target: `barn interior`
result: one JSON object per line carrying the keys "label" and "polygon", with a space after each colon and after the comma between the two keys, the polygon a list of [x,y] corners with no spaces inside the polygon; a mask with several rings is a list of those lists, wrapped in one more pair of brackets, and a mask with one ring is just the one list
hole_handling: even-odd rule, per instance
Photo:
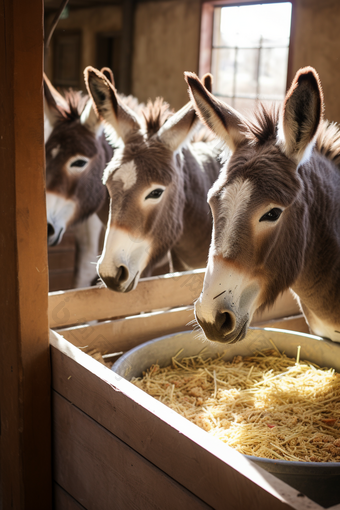
{"label": "barn interior", "polygon": [[[99,69],[106,66],[113,70],[117,90],[124,94],[132,94],[141,102],[161,96],[176,110],[182,107],[188,100],[187,88],[183,78],[184,71],[192,71],[200,76],[209,71],[215,75],[213,91],[228,101],[233,92],[226,96],[226,89],[231,88],[230,80],[235,79],[235,62],[242,66],[242,56],[239,51],[238,59],[231,56],[216,56],[216,48],[223,45],[223,38],[217,41],[218,19],[220,24],[221,11],[239,6],[252,8],[256,2],[181,0],[161,1],[121,1],[117,0],[93,1],[70,0],[60,17],[45,53],[45,72],[56,88],[61,90],[71,88],[86,91],[83,76],[85,67],[90,65]],[[276,39],[273,44],[286,46],[283,50],[270,48],[274,41],[269,38],[260,51],[258,41],[253,42],[243,63],[249,67],[245,77],[238,69],[239,84],[244,79],[243,97],[248,94],[253,98],[246,106],[250,112],[258,100],[282,99],[297,70],[308,65],[313,66],[319,74],[323,88],[325,100],[325,118],[336,122],[340,116],[340,101],[337,84],[338,62],[340,50],[340,40],[337,34],[340,11],[337,0],[295,0],[284,4],[290,9],[284,41]],[[74,288],[77,262],[77,246],[71,229],[59,245],[49,248],[50,291]],[[60,0],[44,0],[44,19],[45,33],[47,37],[60,7]],[[261,72],[268,75],[268,67],[271,78],[278,76],[279,83],[273,82],[270,90],[261,95],[258,85],[261,80]],[[227,64],[230,78],[219,77],[219,68],[223,72],[224,58],[235,59]],[[280,23],[283,19],[273,18],[269,12],[264,18],[266,27]],[[251,22],[255,31],[261,31],[257,21]],[[272,51],[270,62],[266,61],[265,51]],[[239,43],[228,40],[226,44],[230,46]],[[240,42],[241,49],[250,43]]]}
{"label": "barn interior", "polygon": [[[319,72],[325,99],[325,118],[336,123],[340,121],[340,100],[338,89],[340,42],[339,32],[340,8],[338,0],[292,0],[288,2],[290,11],[288,37],[287,32],[278,57],[274,56],[267,68],[269,84],[276,62],[282,62],[280,94],[261,92],[261,50],[272,49],[272,44],[255,41],[250,48],[243,43],[229,42],[223,48],[225,33],[221,28],[222,9],[259,5],[257,1],[212,0],[69,0],[59,17],[61,0],[0,0],[0,24],[4,42],[0,47],[0,64],[4,71],[0,86],[1,113],[0,117],[1,145],[0,199],[1,205],[0,272],[3,290],[0,297],[1,322],[0,331],[0,402],[1,418],[0,441],[0,510],[30,508],[46,510],[50,508],[81,509],[80,503],[60,498],[55,506],[52,477],[51,366],[49,341],[48,292],[74,289],[77,259],[75,238],[71,230],[59,245],[47,248],[45,205],[42,74],[43,70],[58,90],[73,88],[85,91],[83,73],[85,66],[110,67],[113,71],[118,92],[133,95],[143,102],[161,95],[176,111],[188,101],[187,87],[183,78],[184,71],[191,71],[201,76],[208,71],[214,74],[214,93],[232,104],[253,108],[259,100],[280,100],[289,86],[297,70],[311,65]],[[237,484],[256,499],[257,508],[302,508],[275,499],[276,487],[263,502],[258,494],[259,475],[254,484],[250,476],[248,486],[238,479]],[[236,89],[238,54],[245,49],[253,50],[252,71],[244,76],[251,90]],[[222,59],[217,51],[232,50],[227,70],[232,69],[233,80],[218,72]],[[64,315],[62,294],[55,296],[55,309],[49,312]],[[60,386],[78,375],[65,375],[70,366],[62,360],[64,381],[59,377]],[[44,48],[43,33],[47,37],[57,16],[58,21],[48,46]],[[262,0],[261,4],[286,3],[273,0]],[[269,484],[264,480],[261,490],[266,491]],[[82,398],[86,400],[79,383],[78,391]]]}

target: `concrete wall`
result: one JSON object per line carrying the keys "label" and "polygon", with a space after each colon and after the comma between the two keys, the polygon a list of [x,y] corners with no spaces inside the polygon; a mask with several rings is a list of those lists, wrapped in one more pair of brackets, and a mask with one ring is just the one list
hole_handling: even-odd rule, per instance
{"label": "concrete wall", "polygon": [[198,71],[200,16],[200,0],[170,0],[172,1],[144,2],[137,5],[135,16],[134,43],[132,70],[132,93],[142,101],[162,95],[176,110],[188,102],[188,95],[183,75],[184,71]]}

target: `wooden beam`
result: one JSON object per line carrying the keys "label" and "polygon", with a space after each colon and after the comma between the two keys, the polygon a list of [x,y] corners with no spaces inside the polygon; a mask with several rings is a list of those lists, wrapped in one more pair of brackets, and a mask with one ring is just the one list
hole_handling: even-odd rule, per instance
{"label": "wooden beam", "polygon": [[44,192],[44,149],[42,79],[43,49],[43,0],[0,0],[0,66],[1,70],[0,91],[0,256],[0,279],[1,283],[0,304],[0,398],[1,420],[0,453],[0,507],[4,509],[24,509],[47,510],[52,507],[51,474],[50,363],[49,357],[47,303],[48,284],[46,214]]}
{"label": "wooden beam", "polygon": [[135,0],[125,0],[122,3],[123,16],[122,39],[121,43],[120,62],[119,66],[120,70],[118,79],[119,81],[119,91],[127,95],[131,93],[131,77],[132,61],[133,39],[134,9],[135,10],[134,6]]}
{"label": "wooden beam", "polygon": [[[93,287],[89,288],[55,292],[49,294],[49,315],[50,327],[54,329],[75,325],[80,325],[93,320],[104,320],[126,316],[132,316],[144,312],[150,312],[161,309],[188,306],[192,305],[201,292],[204,278],[204,268],[188,272],[177,273],[142,279],[135,290],[125,294],[114,292],[106,288]],[[286,291],[278,297],[273,307],[260,314],[256,312],[253,318],[253,324],[262,323],[275,319],[299,314],[299,308],[290,291]]]}
{"label": "wooden beam", "polygon": [[58,332],[75,346],[81,348],[86,352],[94,348],[98,350],[101,354],[104,354],[129,350],[143,342],[169,334],[192,329],[188,323],[194,319],[193,307],[184,307],[169,310],[139,315],[110,321],[100,322],[97,324],[88,324],[80,327],[60,329]]}
{"label": "wooden beam", "polygon": [[201,16],[200,41],[199,68],[199,76],[202,77],[206,73],[211,72],[212,49],[213,35],[213,24],[214,8],[212,4],[208,3],[203,3],[202,7]]}
{"label": "wooden beam", "polygon": [[77,324],[82,324],[94,320],[105,320],[128,315],[132,316],[142,312],[149,312],[160,309],[192,305],[194,301],[198,297],[203,285],[204,273],[203,268],[192,272],[178,273],[142,279],[135,290],[124,294],[111,291],[107,288],[94,287],[51,293],[49,297],[49,319],[51,328],[59,328]]}

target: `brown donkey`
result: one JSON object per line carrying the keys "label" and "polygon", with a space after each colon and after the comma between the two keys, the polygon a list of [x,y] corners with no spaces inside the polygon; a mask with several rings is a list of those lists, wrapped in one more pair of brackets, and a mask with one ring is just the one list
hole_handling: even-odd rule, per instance
{"label": "brown donkey", "polygon": [[[75,287],[87,287],[96,276],[96,263],[99,251],[99,240],[103,225],[95,213],[105,212],[104,203],[108,200],[106,187],[102,183],[103,172],[107,163],[111,160],[113,151],[103,132],[103,124],[98,118],[92,106],[92,100],[78,91],[68,91],[64,97],[57,92],[45,75],[44,78],[45,147],[46,151],[46,198],[48,229],[48,245],[53,246],[60,242],[67,228],[74,226],[78,255]],[[134,108],[138,108],[137,100],[131,96],[121,99]],[[112,82],[113,77],[109,70],[104,70]]]}
{"label": "brown donkey", "polygon": [[90,67],[85,70],[85,80],[98,112],[114,135],[120,137],[115,146],[114,157],[104,172],[104,180],[111,198],[109,219],[103,252],[98,264],[98,273],[106,285],[112,290],[126,292],[135,288],[142,273],[147,275],[149,270],[162,262],[170,250],[174,269],[181,270],[205,266],[207,258],[211,234],[212,220],[206,201],[207,192],[218,175],[220,164],[216,159],[217,149],[205,140],[195,143],[188,142],[195,124],[199,123],[191,102],[173,115],[168,106],[161,98],[150,104],[139,116],[123,104],[112,85],[99,71]]}
{"label": "brown donkey", "polygon": [[190,93],[198,112],[206,123],[231,149],[232,154],[218,180],[209,192],[209,201],[213,216],[214,225],[207,269],[202,293],[196,304],[196,318],[208,339],[228,343],[237,342],[244,337],[255,310],[271,306],[280,293],[290,287],[295,293],[312,332],[340,343],[340,172],[337,165],[340,157],[340,136],[338,128],[322,120],[323,96],[319,78],[315,70],[309,67],[299,70],[279,112],[261,107],[252,123],[232,108],[217,99],[207,91],[196,76],[188,73],[186,77]]}

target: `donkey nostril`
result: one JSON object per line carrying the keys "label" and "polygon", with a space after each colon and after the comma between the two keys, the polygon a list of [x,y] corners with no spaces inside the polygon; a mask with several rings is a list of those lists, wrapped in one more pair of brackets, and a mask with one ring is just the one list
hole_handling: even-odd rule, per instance
{"label": "donkey nostril", "polygon": [[48,237],[50,237],[54,235],[55,234],[55,230],[52,224],[48,223],[48,230],[47,228]]}
{"label": "donkey nostril", "polygon": [[226,312],[220,313],[219,311],[216,316],[215,320],[215,324],[218,330],[225,334],[233,331],[235,327],[235,320],[233,314]]}
{"label": "donkey nostril", "polygon": [[118,269],[117,275],[116,276],[116,280],[120,283],[122,283],[128,280],[129,274],[128,269],[124,266],[120,266]]}

